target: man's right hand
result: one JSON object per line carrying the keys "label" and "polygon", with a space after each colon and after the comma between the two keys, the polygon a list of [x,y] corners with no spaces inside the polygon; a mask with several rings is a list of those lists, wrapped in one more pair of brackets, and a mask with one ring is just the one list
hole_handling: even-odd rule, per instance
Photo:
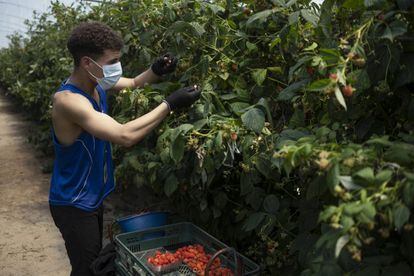
{"label": "man's right hand", "polygon": [[201,90],[198,86],[194,85],[195,86],[185,87],[180,89],[174,92],[165,99],[165,101],[168,105],[171,111],[191,106],[193,103],[199,99],[201,94]]}

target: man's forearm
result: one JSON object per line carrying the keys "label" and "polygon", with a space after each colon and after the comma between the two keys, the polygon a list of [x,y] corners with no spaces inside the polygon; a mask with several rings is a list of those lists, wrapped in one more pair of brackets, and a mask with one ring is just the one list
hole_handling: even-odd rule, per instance
{"label": "man's forearm", "polygon": [[134,87],[137,88],[143,87],[146,84],[150,84],[156,82],[161,78],[150,69],[149,69],[137,76],[133,79]]}
{"label": "man's forearm", "polygon": [[134,120],[127,123],[123,126],[125,129],[131,145],[138,143],[140,141],[147,135],[168,115],[170,111],[168,106],[166,103],[162,103],[152,111]]}

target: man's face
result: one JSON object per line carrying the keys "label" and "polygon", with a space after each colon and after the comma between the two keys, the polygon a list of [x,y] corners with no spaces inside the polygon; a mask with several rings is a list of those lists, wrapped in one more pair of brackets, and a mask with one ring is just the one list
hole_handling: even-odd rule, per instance
{"label": "man's face", "polygon": [[[104,76],[102,68],[104,65],[108,65],[116,63],[120,60],[121,55],[120,51],[109,50],[105,50],[103,55],[102,55],[98,58],[94,60],[90,57],[86,56],[82,58],[81,65],[86,71],[86,72],[90,72],[92,74],[88,74],[93,81],[96,82],[96,79],[92,77],[94,76],[98,78],[102,78]],[[93,76],[90,75],[93,74]]]}

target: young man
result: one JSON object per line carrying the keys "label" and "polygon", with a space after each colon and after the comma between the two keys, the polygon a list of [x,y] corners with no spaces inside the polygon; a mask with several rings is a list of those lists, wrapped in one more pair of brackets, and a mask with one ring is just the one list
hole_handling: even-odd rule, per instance
{"label": "young man", "polygon": [[110,142],[129,147],[137,143],[148,134],[173,110],[189,106],[199,98],[200,92],[197,88],[189,87],[178,90],[167,97],[164,102],[148,113],[125,124],[120,124],[107,115],[108,109],[106,95],[107,90],[117,91],[128,87],[135,88],[159,80],[160,76],[174,71],[177,61],[172,55],[166,55],[156,60],[151,68],[134,78],[123,78],[120,61],[120,52],[123,45],[122,39],[111,29],[102,23],[92,22],[81,24],[74,29],[68,41],[67,46],[74,59],[74,71],[53,96],[52,123],[53,141],[55,149],[55,159],[49,198],[51,214],[63,237],[72,268],[71,276],[91,275],[89,267],[102,248],[103,218],[102,203],[105,197],[113,191],[114,183]]}

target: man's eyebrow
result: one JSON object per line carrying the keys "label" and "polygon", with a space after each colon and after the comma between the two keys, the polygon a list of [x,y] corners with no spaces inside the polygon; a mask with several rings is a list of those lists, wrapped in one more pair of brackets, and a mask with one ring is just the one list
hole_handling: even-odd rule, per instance
{"label": "man's eyebrow", "polygon": [[119,58],[115,58],[109,61],[110,64],[117,62],[118,60],[119,62]]}

